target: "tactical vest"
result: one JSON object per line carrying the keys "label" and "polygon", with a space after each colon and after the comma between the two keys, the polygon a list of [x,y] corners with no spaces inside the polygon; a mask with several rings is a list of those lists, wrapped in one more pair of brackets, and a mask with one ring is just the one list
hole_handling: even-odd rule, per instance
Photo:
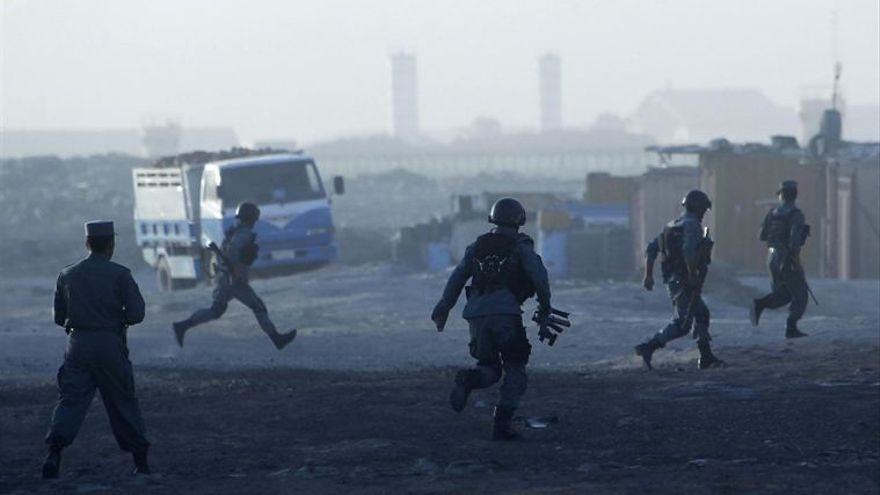
{"label": "tactical vest", "polygon": [[487,294],[498,290],[509,289],[521,303],[535,294],[535,289],[524,270],[516,248],[518,240],[498,233],[488,233],[479,237],[475,244],[472,271],[472,290],[475,295]]}
{"label": "tactical vest", "polygon": [[[243,246],[239,253],[239,261],[247,266],[251,266],[257,259],[259,251],[259,246],[256,242],[257,234],[252,232],[248,243]],[[226,230],[222,244],[222,249],[224,253],[228,253],[228,248],[231,241],[238,229],[243,227],[239,225],[234,225]]]}
{"label": "tactical vest", "polygon": [[674,273],[686,273],[686,265],[683,252],[684,230],[683,225],[677,222],[665,226],[659,238],[661,258],[661,268],[664,278],[667,279]]}
{"label": "tactical vest", "polygon": [[768,213],[765,222],[766,242],[771,246],[781,246],[788,247],[790,242],[791,234],[791,216],[796,210],[792,209],[784,213],[778,213],[776,207]]}

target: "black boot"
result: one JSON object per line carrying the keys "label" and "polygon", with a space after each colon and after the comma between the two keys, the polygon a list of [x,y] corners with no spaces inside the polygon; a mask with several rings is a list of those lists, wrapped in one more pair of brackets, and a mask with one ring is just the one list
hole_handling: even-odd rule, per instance
{"label": "black boot", "polygon": [[293,329],[287,333],[283,334],[278,333],[270,334],[270,337],[277,350],[281,350],[285,347],[296,338],[297,334],[297,329]]}
{"label": "black boot", "polygon": [[809,335],[800,331],[797,326],[797,321],[788,320],[786,326],[786,330],[785,337],[788,339],[792,339],[805,337]]}
{"label": "black boot", "polygon": [[135,453],[132,454],[135,467],[133,474],[137,474],[147,475],[152,474],[147,461],[147,460],[147,451]]}
{"label": "black boot", "polygon": [[713,354],[708,340],[700,340],[697,342],[700,355],[698,362],[698,367],[702,370],[720,366],[725,363]]}
{"label": "black boot", "polygon": [[53,446],[50,446],[42,468],[42,479],[57,479],[59,476],[61,461],[61,448]]}
{"label": "black boot", "polygon": [[760,319],[762,313],[765,307],[761,299],[754,299],[750,307],[750,320],[753,326],[758,326]]}
{"label": "black boot", "polygon": [[176,340],[179,346],[182,348],[185,334],[188,329],[192,327],[192,325],[189,319],[181,321],[172,324]]}
{"label": "black boot", "polygon": [[662,346],[653,339],[635,346],[635,353],[639,356],[641,356],[644,362],[648,369],[653,369],[651,362],[653,353]]}
{"label": "black boot", "polygon": [[522,439],[522,435],[513,429],[512,424],[512,420],[515,409],[510,407],[496,406],[494,412],[494,416],[492,436],[492,441],[516,441]]}
{"label": "black boot", "polygon": [[452,408],[455,412],[461,412],[466,405],[470,394],[474,387],[474,383],[478,378],[476,370],[461,370],[456,373],[454,382],[455,384],[450,394],[449,400]]}

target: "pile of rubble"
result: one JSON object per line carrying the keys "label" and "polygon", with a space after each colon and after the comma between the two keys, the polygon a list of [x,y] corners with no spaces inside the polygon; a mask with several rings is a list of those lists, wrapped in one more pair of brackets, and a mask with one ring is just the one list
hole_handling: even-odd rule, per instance
{"label": "pile of rubble", "polygon": [[0,272],[9,275],[44,275],[56,272],[63,266],[76,260],[83,255],[83,222],[92,219],[108,219],[116,222],[116,229],[120,234],[117,239],[117,257],[124,263],[136,266],[142,260],[130,234],[133,230],[133,203],[131,181],[131,168],[143,165],[143,159],[127,155],[109,154],[65,159],[52,156],[0,160],[0,185],[2,183],[0,229],[5,235],[0,236]]}

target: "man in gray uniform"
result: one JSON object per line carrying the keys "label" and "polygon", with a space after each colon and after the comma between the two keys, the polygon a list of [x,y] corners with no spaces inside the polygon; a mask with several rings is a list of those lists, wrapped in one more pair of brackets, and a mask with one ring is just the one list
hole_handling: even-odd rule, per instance
{"label": "man in gray uniform", "polygon": [[477,367],[458,371],[450,398],[450,404],[457,413],[464,409],[471,391],[488,387],[503,379],[494,413],[492,440],[518,440],[520,436],[511,426],[513,415],[527,387],[527,377],[525,369],[531,350],[522,321],[521,303],[537,293],[540,316],[549,317],[551,309],[548,275],[542,261],[535,252],[533,239],[517,230],[526,222],[526,213],[521,204],[513,198],[501,198],[492,207],[488,220],[498,227],[481,236],[465,250],[465,254],[449,278],[442,297],[433,310],[431,318],[439,331],[443,331],[449,312],[455,305],[462,290],[470,278],[472,282],[466,291],[467,302],[462,315],[468,321],[471,339],[469,345],[470,353],[477,361]]}
{"label": "man in gray uniform", "polygon": [[43,466],[43,478],[58,478],[62,449],[72,443],[85,417],[96,390],[100,392],[116,440],[121,449],[134,455],[135,473],[148,474],[147,453],[149,444],[145,437],[145,428],[135,390],[133,373],[126,341],[126,327],[142,322],[145,315],[145,303],[128,268],[110,261],[115,245],[113,222],[98,221],[85,224],[86,244],[90,252],[88,257],[64,269],[58,277],[54,300],[54,321],[68,332],[68,344],[63,364],[58,372],[59,399],[54,410],[49,431],[46,437],[49,453]]}
{"label": "man in gray uniform", "polygon": [[785,180],[777,192],[781,203],[769,211],[764,220],[760,235],[760,240],[766,242],[769,248],[768,267],[771,277],[771,293],[761,298],[753,300],[750,310],[750,318],[753,325],[757,326],[762,312],[766,309],[776,309],[789,304],[789,315],[787,320],[785,338],[796,338],[808,336],[797,328],[797,323],[804,314],[808,301],[808,288],[803,269],[800,262],[800,251],[809,233],[809,228],[805,223],[804,215],[795,204],[797,196],[797,183],[792,180]]}
{"label": "man in gray uniform", "polygon": [[706,194],[698,190],[691,190],[681,202],[685,210],[684,215],[668,224],[660,235],[650,242],[646,250],[646,272],[644,280],[645,289],[651,291],[654,286],[653,270],[657,255],[662,254],[661,271],[675,310],[672,321],[649,340],[635,347],[636,354],[642,357],[649,369],[653,353],[664,346],[670,341],[688,334],[693,323],[693,337],[697,342],[700,355],[699,368],[704,369],[720,365],[721,361],[711,352],[709,328],[711,314],[701,296],[701,287],[708,268],[708,248],[711,242],[704,233],[701,221],[712,203]]}
{"label": "man in gray uniform", "polygon": [[217,285],[213,293],[213,301],[211,307],[198,310],[187,319],[173,324],[174,335],[178,343],[182,348],[186,331],[196,325],[219,318],[225,313],[230,300],[236,299],[252,310],[261,328],[270,338],[277,349],[281,350],[295,338],[297,333],[295,329],[285,334],[280,334],[269,317],[265,304],[249,284],[248,275],[249,268],[257,258],[258,247],[253,229],[260,215],[259,206],[245,201],[236,210],[236,222],[226,233],[221,250],[222,255],[217,266],[219,273]]}

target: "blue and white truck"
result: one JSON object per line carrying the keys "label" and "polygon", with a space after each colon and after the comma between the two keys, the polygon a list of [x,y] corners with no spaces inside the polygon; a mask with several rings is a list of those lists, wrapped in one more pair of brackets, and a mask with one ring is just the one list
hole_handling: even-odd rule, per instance
{"label": "blue and white truck", "polygon": [[[330,206],[330,199],[313,158],[301,152],[285,152],[266,150],[235,149],[218,153],[196,152],[161,159],[152,166],[133,170],[135,236],[145,261],[156,269],[158,286],[164,292],[195,286],[200,281],[213,279],[216,256],[206,247],[212,242],[221,245],[225,230],[233,224],[235,208],[243,201],[255,202],[261,209],[261,216],[255,228],[260,251],[251,271],[259,275],[283,274],[320,267],[336,259],[338,255]],[[342,195],[345,186],[341,177],[334,177],[334,193]]]}

